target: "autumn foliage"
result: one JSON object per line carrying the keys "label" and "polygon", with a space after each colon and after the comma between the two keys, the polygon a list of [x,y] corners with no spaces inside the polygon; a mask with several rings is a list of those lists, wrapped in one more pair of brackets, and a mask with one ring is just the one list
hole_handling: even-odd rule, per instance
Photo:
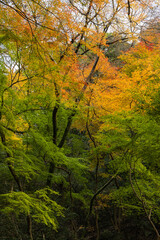
{"label": "autumn foliage", "polygon": [[159,226],[160,213],[159,208],[159,196],[160,179],[158,174],[160,166],[159,138],[160,74],[159,33],[159,19],[155,17],[154,22],[146,23],[153,13],[154,7],[158,5],[157,1],[90,0],[86,1],[77,0],[57,1],[14,0],[8,1],[0,1],[0,135],[1,207],[2,213],[1,217],[2,229],[0,233],[3,239],[37,239],[70,239],[104,239],[135,239],[139,240],[160,239]]}

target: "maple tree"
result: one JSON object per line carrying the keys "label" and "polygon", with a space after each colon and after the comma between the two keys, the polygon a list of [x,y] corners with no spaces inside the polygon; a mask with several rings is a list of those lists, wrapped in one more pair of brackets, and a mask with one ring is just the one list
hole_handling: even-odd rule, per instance
{"label": "maple tree", "polygon": [[[159,115],[156,103],[159,103],[159,62],[159,46],[156,44],[151,47],[142,43],[141,43],[133,49],[120,57],[124,61],[124,65],[119,73],[123,83],[123,94],[127,95],[129,109],[127,106],[125,111],[120,110],[107,116],[96,137],[97,141],[100,143],[99,150],[99,154],[109,154],[110,158],[105,160],[109,170],[108,174],[112,174],[117,180],[117,189],[115,189],[109,193],[108,202],[112,199],[117,203],[122,210],[124,214],[132,214],[136,212],[142,213],[147,217],[148,221],[155,232],[158,240],[160,237],[156,223],[159,218],[159,214],[158,210],[159,206],[158,199],[159,177],[158,172],[159,166],[158,161],[159,157],[159,153],[156,149],[159,142]],[[122,220],[122,216],[116,216],[121,219],[114,223],[117,224],[120,229],[120,223]],[[127,84],[125,81],[127,78]]]}
{"label": "maple tree", "polygon": [[[138,35],[138,27],[147,16],[147,10],[156,4],[155,1],[100,1],[39,1],[29,0],[27,1],[0,1],[0,38],[1,64],[0,79],[1,83],[0,90],[1,97],[0,120],[1,152],[3,179],[6,184],[2,189],[2,213],[8,216],[15,229],[15,233],[11,232],[11,237],[22,239],[22,229],[18,223],[26,218],[28,230],[24,231],[25,239],[44,238],[51,238],[52,234],[62,239],[62,235],[56,232],[59,223],[62,230],[62,223],[73,230],[64,233],[69,239],[84,238],[87,233],[100,240],[99,225],[99,212],[94,204],[103,208],[103,201],[108,198],[105,194],[98,198],[104,189],[117,177],[105,168],[105,158],[112,158],[111,150],[107,155],[100,140],[104,138],[101,134],[105,128],[105,116],[116,111],[130,109],[131,102],[138,106],[141,102],[141,98],[145,98],[144,109],[151,101],[153,90],[158,89],[158,83],[155,87],[150,80],[146,85],[142,84],[151,76],[158,76],[158,67],[155,71],[153,66],[158,66],[158,53],[155,49],[153,56],[150,55],[150,51],[141,44],[139,51],[135,50],[135,54],[130,52],[121,58],[125,63],[122,71],[116,66],[111,65],[106,57],[109,52],[109,46],[116,43],[126,41],[134,42]],[[108,148],[109,144],[116,155],[113,136],[103,144]],[[95,221],[95,234],[92,228],[91,221]],[[147,61],[145,66],[141,68],[144,57]],[[95,220],[91,212],[94,206]],[[40,234],[35,230],[42,226]],[[139,63],[134,64],[138,54]],[[77,208],[77,204],[82,211],[81,215]],[[137,78],[140,86],[136,88]],[[105,182],[111,175],[111,181]],[[132,78],[132,72],[137,74]],[[130,91],[134,84],[134,91]],[[148,87],[150,91],[146,97]],[[148,66],[150,62],[155,64]],[[144,73],[144,79],[140,76]],[[126,140],[124,135],[124,146]]]}

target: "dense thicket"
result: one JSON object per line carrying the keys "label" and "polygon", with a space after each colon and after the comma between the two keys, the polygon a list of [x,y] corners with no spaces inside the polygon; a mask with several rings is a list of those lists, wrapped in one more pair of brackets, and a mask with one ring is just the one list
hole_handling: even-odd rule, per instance
{"label": "dense thicket", "polygon": [[48,240],[55,239],[60,240],[85,239],[108,240],[112,239],[131,240],[147,240],[160,239],[160,212],[159,208],[160,166],[160,139],[159,130],[160,114],[159,110],[160,102],[160,86],[159,21],[157,17],[158,1],[120,0],[61,1],[5,0],[0,2],[0,159],[0,185],[1,218],[0,239],[7,240]]}

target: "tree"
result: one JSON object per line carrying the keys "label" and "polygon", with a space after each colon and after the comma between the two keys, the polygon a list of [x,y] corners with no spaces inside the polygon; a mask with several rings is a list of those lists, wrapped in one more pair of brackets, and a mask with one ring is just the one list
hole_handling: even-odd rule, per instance
{"label": "tree", "polygon": [[[158,173],[159,165],[159,151],[157,148],[157,144],[159,144],[159,113],[155,110],[157,109],[156,104],[159,98],[159,50],[156,46],[151,49],[141,43],[120,58],[124,61],[124,65],[121,70],[120,74],[124,81],[126,78],[128,82],[126,90],[123,88],[124,94],[128,93],[131,100],[130,109],[126,111],[114,113],[106,118],[104,125],[100,130],[96,138],[99,143],[99,153],[110,154],[110,158],[106,160],[106,165],[109,173],[117,176],[117,189],[113,188],[109,194],[110,201],[114,201],[121,208],[124,215],[140,214],[145,216],[157,236],[157,239],[160,239],[157,224],[159,217],[159,204],[158,199],[159,177]],[[119,224],[122,224],[123,218],[121,217]]]}
{"label": "tree", "polygon": [[[89,198],[96,193],[103,178],[99,177],[99,164],[103,154],[96,155],[98,145],[93,136],[102,126],[100,118],[110,111],[115,111],[119,106],[108,106],[112,101],[112,92],[119,103],[117,96],[121,96],[122,90],[118,88],[118,84],[122,84],[117,77],[116,68],[109,65],[106,59],[106,52],[108,48],[106,40],[108,30],[112,31],[116,41],[134,40],[137,34],[137,26],[147,16],[141,15],[140,10],[144,11],[148,6],[141,1],[126,2],[122,1],[61,1],[43,2],[44,1],[0,1],[1,7],[0,11],[1,19],[0,27],[1,37],[1,61],[5,67],[2,69],[1,104],[1,137],[2,163],[7,181],[7,189],[3,189],[2,200],[8,204],[3,206],[3,213],[10,214],[16,208],[16,213],[20,217],[11,219],[18,229],[17,219],[23,219],[23,215],[26,215],[28,224],[28,235],[30,239],[37,238],[50,233],[43,225],[42,232],[38,235],[36,229],[37,225],[36,221],[51,225],[53,230],[57,230],[57,219],[64,211],[69,220],[67,224],[73,228],[72,235],[68,230],[68,238],[76,238],[77,234],[81,235],[79,226],[84,225],[84,216],[89,205]],[[84,140],[88,147],[76,157],[69,151],[75,147],[69,142],[71,134],[77,139],[79,134],[81,138],[81,144]],[[89,138],[90,138],[92,148],[95,171],[89,173],[88,168],[89,163],[88,158]],[[78,212],[76,204],[83,210],[80,222],[77,217],[73,218]],[[96,238],[99,239],[98,213],[96,210]],[[91,186],[87,187],[87,183],[91,178],[94,174],[95,183],[92,182]],[[103,91],[109,95],[102,95],[105,100],[104,104],[100,104],[103,99],[99,96]],[[17,230],[16,237],[21,238],[21,229]],[[79,133],[80,125],[82,126],[83,133]],[[73,215],[69,217],[70,208]],[[83,135],[87,130],[88,136]],[[11,237],[15,237],[12,230]],[[71,126],[75,127],[71,132]],[[31,223],[34,218],[33,227]],[[10,183],[11,178],[14,182]],[[65,206],[67,211],[63,210]]]}

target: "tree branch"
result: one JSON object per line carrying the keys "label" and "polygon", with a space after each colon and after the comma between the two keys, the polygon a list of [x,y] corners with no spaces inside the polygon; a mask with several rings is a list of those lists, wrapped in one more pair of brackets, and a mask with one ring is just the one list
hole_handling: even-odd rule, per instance
{"label": "tree branch", "polygon": [[72,123],[73,117],[75,116],[76,112],[76,110],[72,110],[74,111],[69,115],[66,128],[65,129],[64,133],[60,142],[58,146],[60,148],[64,147],[63,146],[69,131]]}
{"label": "tree branch", "polygon": [[88,219],[92,212],[93,204],[94,201],[97,196],[98,195],[110,184],[117,175],[117,172],[116,174],[112,176],[108,182],[106,183],[95,193],[90,202],[90,209],[86,219],[86,223]]}

